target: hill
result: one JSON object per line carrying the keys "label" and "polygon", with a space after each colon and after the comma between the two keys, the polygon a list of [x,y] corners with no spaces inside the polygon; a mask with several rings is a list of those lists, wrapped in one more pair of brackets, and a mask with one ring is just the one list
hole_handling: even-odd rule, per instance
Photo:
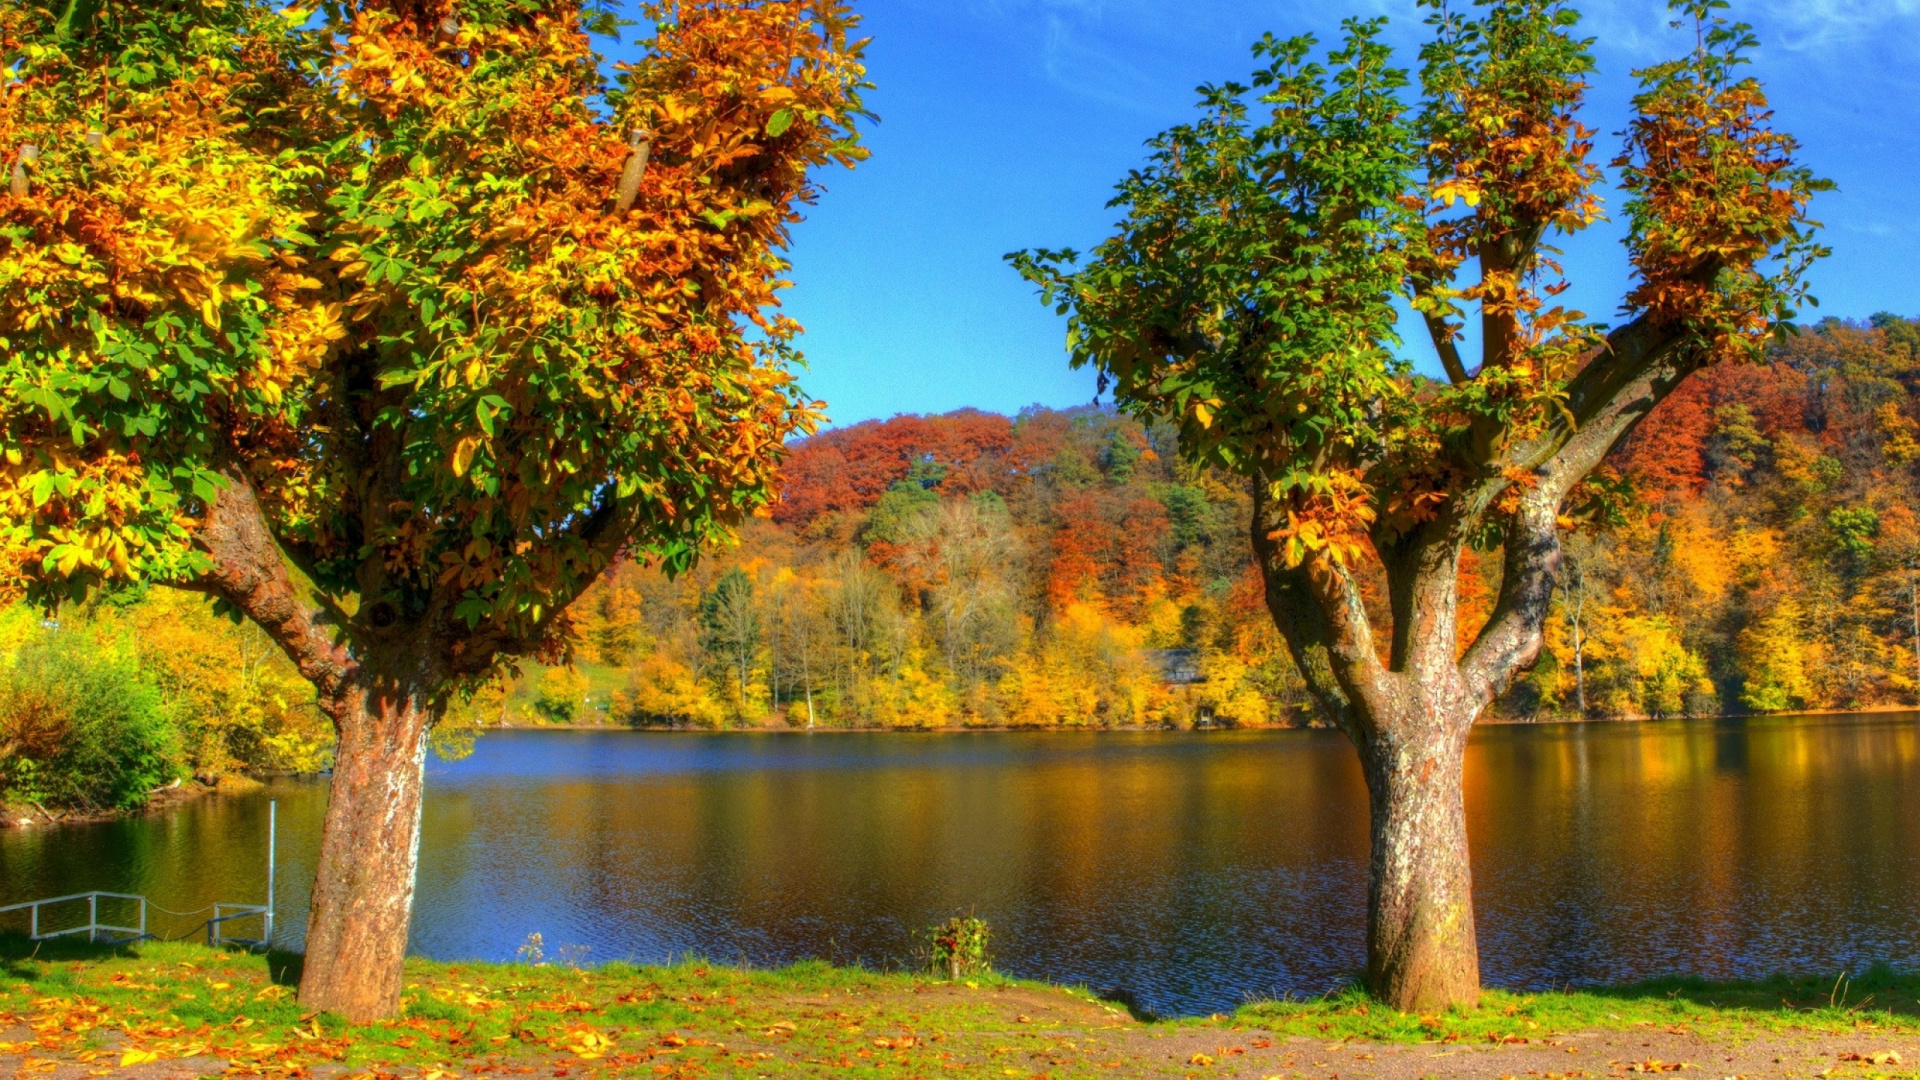
{"label": "hill", "polygon": [[[1267,618],[1247,536],[1248,496],[1230,479],[1179,465],[1173,431],[1095,407],[1004,416],[974,411],[866,422],[796,443],[781,502],[738,543],[676,582],[634,565],[618,566],[574,613],[584,641],[578,657],[604,687],[598,703],[611,720],[640,723],[878,726],[1225,724],[1254,726],[1311,722],[1299,680]],[[1496,710],[1504,718],[1661,716],[1912,705],[1920,662],[1920,531],[1913,514],[1920,449],[1920,323],[1882,315],[1864,324],[1830,320],[1776,346],[1767,363],[1718,368],[1697,377],[1650,417],[1610,463],[1630,495],[1604,531],[1572,533],[1546,657]],[[1497,550],[1472,552],[1463,569],[1463,644],[1477,629],[1499,584]],[[546,716],[568,716],[564,692],[580,675],[547,672]]]}

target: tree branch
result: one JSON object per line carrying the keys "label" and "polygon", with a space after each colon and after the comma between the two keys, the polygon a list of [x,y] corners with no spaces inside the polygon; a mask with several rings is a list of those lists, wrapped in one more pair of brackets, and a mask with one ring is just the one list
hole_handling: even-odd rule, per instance
{"label": "tree branch", "polygon": [[1451,382],[1457,386],[1468,382],[1470,377],[1460,353],[1453,328],[1442,316],[1428,313],[1423,316],[1428,331],[1444,368]]}
{"label": "tree branch", "polygon": [[340,692],[358,665],[319,607],[304,601],[271,532],[249,479],[241,469],[229,469],[225,474],[228,486],[211,499],[195,539],[215,564],[208,574],[185,587],[227,600],[263,629],[318,689],[323,700]]}
{"label": "tree branch", "polygon": [[1274,535],[1278,525],[1275,508],[1269,504],[1264,485],[1256,482],[1252,540],[1261,566],[1268,606],[1318,705],[1361,746],[1371,743],[1378,721],[1391,715],[1392,677],[1378,657],[1370,624],[1356,584],[1347,570],[1320,553],[1298,567],[1288,567]]}
{"label": "tree branch", "polygon": [[[1462,674],[1483,705],[1504,692],[1514,676],[1535,662],[1542,646],[1544,621],[1556,583],[1561,556],[1557,521],[1561,506],[1571,490],[1601,464],[1616,445],[1702,364],[1702,358],[1679,353],[1680,335],[1642,318],[1609,334],[1607,346],[1569,384],[1568,415],[1560,417],[1538,439],[1515,450],[1513,464],[1530,470],[1533,480],[1507,530],[1505,575],[1493,616],[1462,661]],[[1513,482],[1503,477],[1491,480],[1477,496],[1491,499]]]}
{"label": "tree branch", "polygon": [[1521,505],[1507,529],[1503,578],[1500,595],[1488,622],[1460,662],[1460,675],[1478,708],[1483,708],[1505,692],[1515,675],[1536,662],[1544,640],[1544,624],[1558,576],[1561,556],[1557,522],[1560,497],[1539,486],[1522,495]]}

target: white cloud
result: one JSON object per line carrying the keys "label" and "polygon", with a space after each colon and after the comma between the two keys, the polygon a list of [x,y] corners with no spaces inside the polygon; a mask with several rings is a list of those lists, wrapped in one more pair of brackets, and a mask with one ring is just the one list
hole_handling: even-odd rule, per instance
{"label": "white cloud", "polygon": [[[962,9],[1027,41],[1033,60],[1051,83],[1079,97],[1140,114],[1163,115],[1189,106],[1194,82],[1245,77],[1252,65],[1244,50],[1263,32],[1287,35],[1311,30],[1324,41],[1336,40],[1342,19],[1389,15],[1387,39],[1399,48],[1401,63],[1414,66],[1417,47],[1427,34],[1413,0],[965,0]],[[1730,17],[1755,24],[1761,39],[1763,67],[1768,53],[1825,69],[1861,70],[1861,54],[1920,33],[1920,0],[1733,0]],[[1669,28],[1675,17],[1666,0],[1575,0],[1583,15],[1582,32],[1595,38],[1605,79],[1675,55],[1690,44],[1691,34]],[[1894,75],[1879,62],[1864,64],[1880,80]],[[936,6],[944,0],[903,0]]]}
{"label": "white cloud", "polygon": [[1754,5],[1766,20],[1787,32],[1781,44],[1794,49],[1814,49],[1858,40],[1892,25],[1920,21],[1920,0],[1772,0],[1768,3]]}

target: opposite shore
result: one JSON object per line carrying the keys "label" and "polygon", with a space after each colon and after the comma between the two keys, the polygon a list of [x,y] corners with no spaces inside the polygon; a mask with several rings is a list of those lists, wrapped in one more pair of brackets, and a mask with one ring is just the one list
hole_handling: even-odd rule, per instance
{"label": "opposite shore", "polygon": [[[813,729],[771,724],[758,726],[711,728],[576,723],[572,724],[504,724],[463,730],[465,735],[542,732],[686,735],[784,736],[889,735],[950,736],[1023,733],[1094,737],[1103,735],[1176,734],[1201,737],[1229,733],[1316,731],[1331,734],[1336,730],[1325,724],[1255,727],[1184,727],[1111,726],[1001,727],[977,726],[940,728],[820,726]],[[255,774],[227,774],[178,780],[147,793],[145,801],[125,808],[58,807],[35,801],[0,801],[0,829],[42,829],[64,825],[94,823],[169,812],[207,796],[252,794],[268,780],[291,776],[326,776],[326,772],[279,770]],[[1812,717],[1920,715],[1920,709],[1883,707],[1870,709],[1810,711],[1787,714],[1729,715],[1710,717],[1637,717],[1524,720],[1492,717],[1479,722],[1486,727],[1613,726],[1651,723],[1740,721]]]}
{"label": "opposite shore", "polygon": [[[1023,732],[1073,734],[1150,733],[1182,733],[1203,734],[1227,732],[1334,731],[1334,726],[1317,720],[1312,722],[1257,725],[1214,724],[1180,725],[978,725],[927,727],[870,725],[860,726],[835,725],[797,726],[781,723],[716,727],[659,724],[499,723],[473,729],[475,733],[544,731],[631,732],[667,734],[958,734]],[[1487,716],[1476,722],[1479,727],[1532,727],[1578,725],[1604,725],[1704,721],[1781,719],[1808,717],[1920,714],[1920,705],[1886,705],[1855,709],[1802,710],[1782,713],[1725,713],[1705,715],[1542,717]]]}

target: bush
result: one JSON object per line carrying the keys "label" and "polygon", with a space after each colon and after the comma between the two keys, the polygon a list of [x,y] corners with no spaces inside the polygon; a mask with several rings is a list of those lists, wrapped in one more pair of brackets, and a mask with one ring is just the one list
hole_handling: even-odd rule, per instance
{"label": "bush", "polygon": [[573,667],[554,667],[546,670],[539,679],[533,706],[544,722],[552,724],[574,724],[585,720],[585,700],[591,688],[588,678]]}
{"label": "bush", "polygon": [[88,810],[127,809],[140,805],[153,789],[179,776],[178,742],[159,688],[143,673],[130,647],[123,641],[98,641],[80,632],[39,630],[28,635],[10,656],[0,657],[0,797],[17,802],[32,802]]}
{"label": "bush", "polygon": [[933,971],[956,982],[966,975],[991,972],[989,948],[990,927],[980,918],[955,916],[944,923],[930,929],[931,948],[930,965]]}

